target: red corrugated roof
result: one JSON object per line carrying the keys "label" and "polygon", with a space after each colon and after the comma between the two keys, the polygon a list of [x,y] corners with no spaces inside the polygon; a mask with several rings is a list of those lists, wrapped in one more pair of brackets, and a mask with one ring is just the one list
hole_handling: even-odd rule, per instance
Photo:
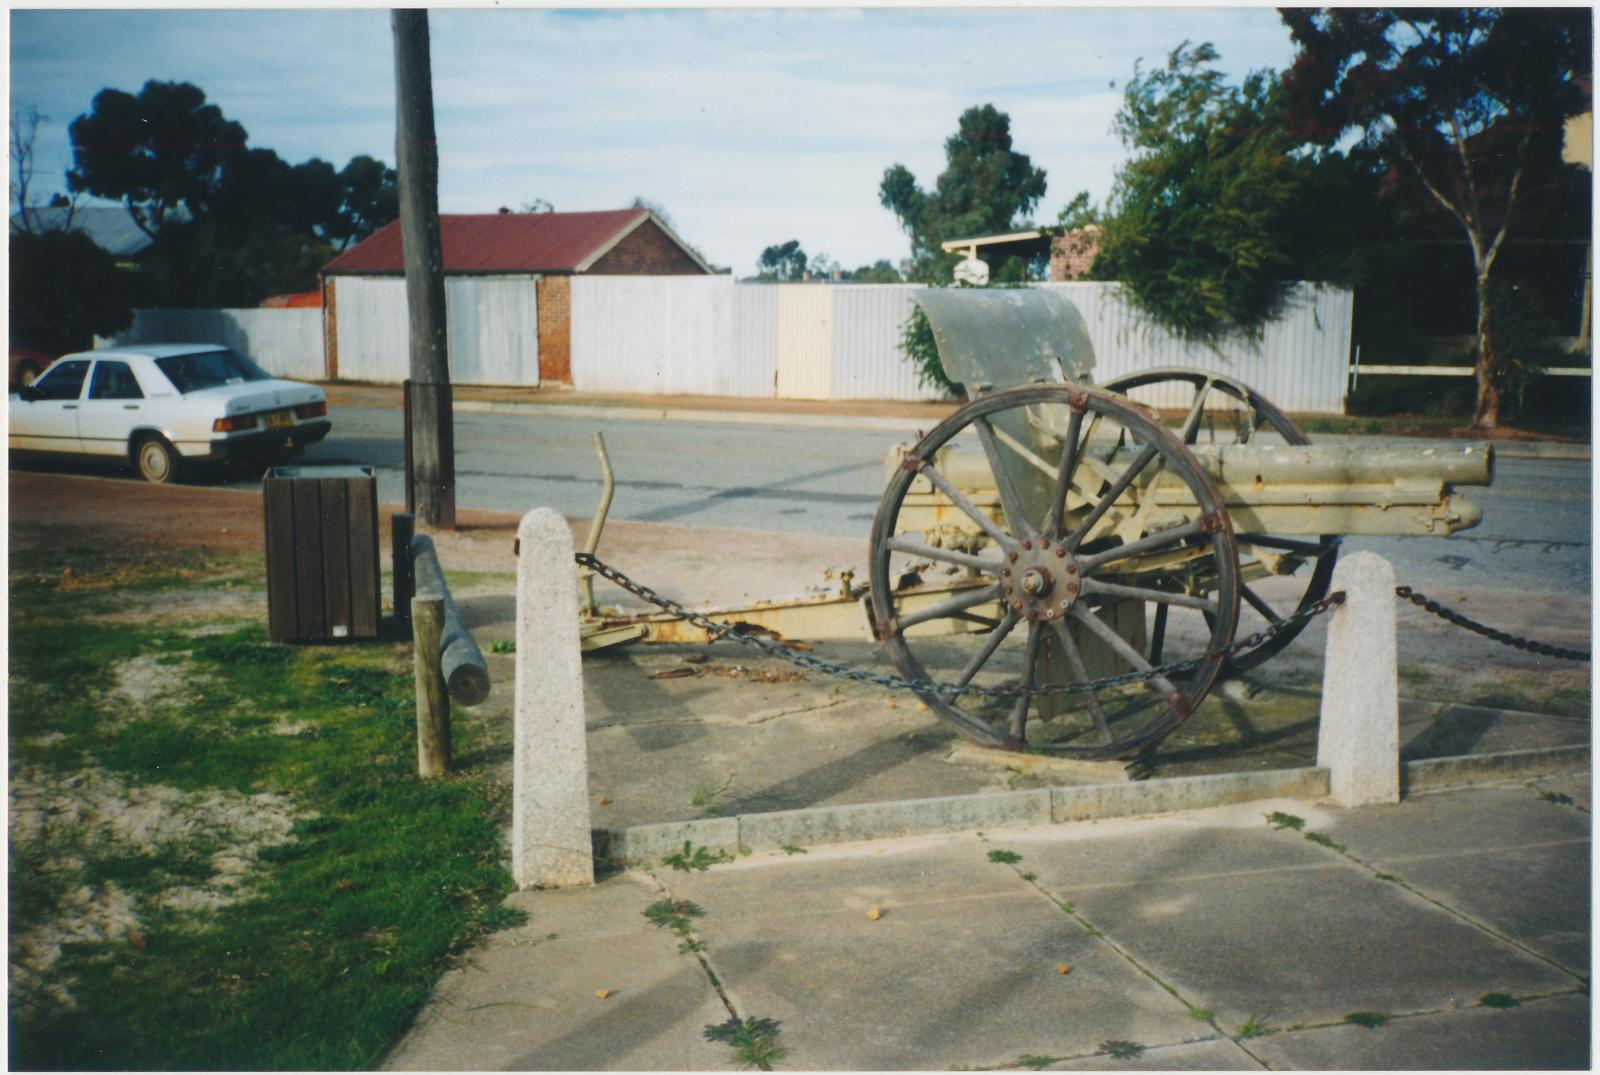
{"label": "red corrugated roof", "polygon": [[[643,208],[611,211],[558,213],[440,214],[444,269],[448,273],[513,272],[572,272],[648,213]],[[323,266],[324,273],[402,273],[404,269],[400,223],[397,219]]]}

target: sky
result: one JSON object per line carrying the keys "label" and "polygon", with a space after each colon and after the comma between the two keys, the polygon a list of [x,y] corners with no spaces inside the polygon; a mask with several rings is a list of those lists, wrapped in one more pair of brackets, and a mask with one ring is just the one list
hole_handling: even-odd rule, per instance
{"label": "sky", "polygon": [[[1230,76],[1290,63],[1290,37],[1272,8],[1007,8],[435,9],[430,18],[442,212],[492,212],[543,200],[562,211],[623,208],[639,197],[665,209],[673,228],[712,262],[749,276],[763,247],[796,238],[811,256],[824,254],[847,268],[909,256],[909,240],[876,193],[885,168],[903,162],[928,190],[944,167],[943,145],[965,108],[989,102],[1011,116],[1014,147],[1047,171],[1048,191],[1032,216],[1048,224],[1080,189],[1103,201],[1125,153],[1111,129],[1121,90],[1139,62],[1157,66],[1183,41],[1211,41]],[[35,107],[45,117],[36,137],[33,188],[40,199],[64,188],[71,157],[67,128],[104,86],[135,92],[149,79],[192,82],[247,132],[251,146],[271,148],[291,164],[317,156],[339,167],[359,153],[394,163],[393,51],[386,9],[299,10],[11,10],[9,98],[13,114]]]}

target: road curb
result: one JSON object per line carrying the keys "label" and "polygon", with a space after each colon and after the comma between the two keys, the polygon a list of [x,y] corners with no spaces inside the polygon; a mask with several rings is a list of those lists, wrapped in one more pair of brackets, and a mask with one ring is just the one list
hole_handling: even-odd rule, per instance
{"label": "road curb", "polygon": [[[684,408],[666,408],[548,403],[523,403],[460,399],[453,404],[454,412],[535,416],[539,414],[630,421],[670,421],[808,428],[820,428],[917,432],[929,430],[941,420],[937,415],[914,418],[886,416],[834,415],[761,411],[755,412]],[[1536,441],[1489,441],[1500,458],[1588,461],[1592,458],[1591,445]],[[1377,435],[1338,434],[1328,440],[1348,439],[1368,442],[1449,446],[1467,442]]]}
{"label": "road curb", "polygon": [[[1278,798],[1321,799],[1329,793],[1326,768],[1302,768],[1153,779],[1126,783],[1073,786],[812,808],[597,830],[593,833],[596,858],[619,864],[645,863],[662,854],[682,850],[685,843],[717,849],[756,851],[1007,827],[1032,827],[1120,817],[1151,815]],[[1402,786],[1407,793],[1531,778],[1569,770],[1588,771],[1591,747],[1581,745],[1411,761],[1402,765]]]}

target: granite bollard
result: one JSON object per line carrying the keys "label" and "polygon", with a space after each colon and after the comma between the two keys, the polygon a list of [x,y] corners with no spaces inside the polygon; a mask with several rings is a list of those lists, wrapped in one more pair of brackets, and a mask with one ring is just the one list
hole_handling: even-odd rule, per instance
{"label": "granite bollard", "polygon": [[1330,801],[1344,808],[1400,801],[1400,785],[1395,576],[1392,564],[1372,552],[1358,551],[1339,560],[1330,588],[1346,593],[1346,600],[1332,612],[1328,626],[1317,759],[1329,772]]}
{"label": "granite bollard", "polygon": [[519,524],[514,713],[512,872],[519,889],[593,884],[594,876],[588,784],[586,735],[573,538],[564,518],[550,508],[528,511]]}

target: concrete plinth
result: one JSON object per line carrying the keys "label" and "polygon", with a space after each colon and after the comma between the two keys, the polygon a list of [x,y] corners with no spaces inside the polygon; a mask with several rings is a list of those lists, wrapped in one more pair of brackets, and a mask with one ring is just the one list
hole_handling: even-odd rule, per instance
{"label": "concrete plinth", "polygon": [[594,880],[585,721],[573,542],[567,523],[557,512],[543,507],[525,514],[518,529],[517,644],[515,657],[512,861],[513,877],[520,888],[592,884]]}
{"label": "concrete plinth", "polygon": [[1361,551],[1340,559],[1332,580],[1332,591],[1345,591],[1346,601],[1332,612],[1328,629],[1318,745],[1318,765],[1329,770],[1330,801],[1345,808],[1400,800],[1398,683],[1395,614],[1395,577],[1392,565],[1377,554]]}

